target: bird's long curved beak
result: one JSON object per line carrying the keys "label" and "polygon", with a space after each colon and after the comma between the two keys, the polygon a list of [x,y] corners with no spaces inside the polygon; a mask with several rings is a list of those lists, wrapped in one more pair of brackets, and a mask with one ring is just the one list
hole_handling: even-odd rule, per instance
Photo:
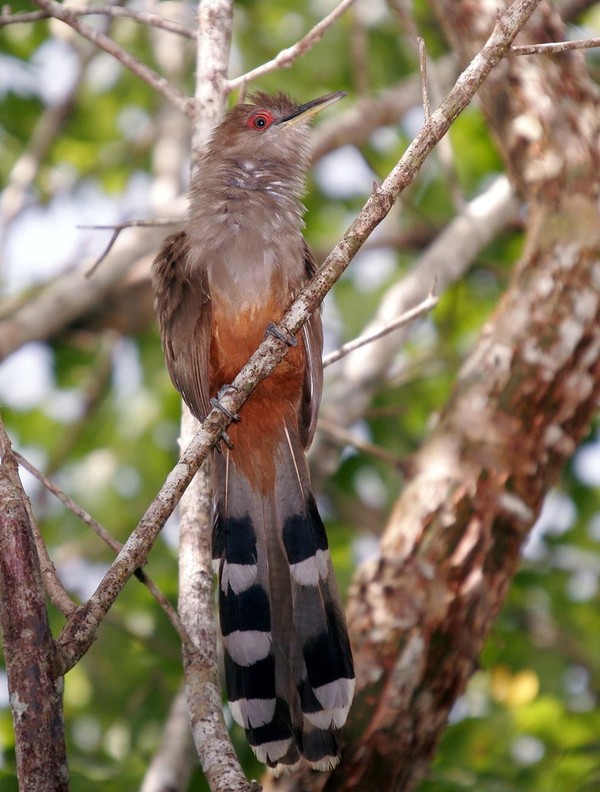
{"label": "bird's long curved beak", "polygon": [[348,94],[344,91],[337,91],[339,92],[330,93],[299,106],[289,115],[279,120],[279,124],[293,125],[299,122],[309,120],[314,116]]}

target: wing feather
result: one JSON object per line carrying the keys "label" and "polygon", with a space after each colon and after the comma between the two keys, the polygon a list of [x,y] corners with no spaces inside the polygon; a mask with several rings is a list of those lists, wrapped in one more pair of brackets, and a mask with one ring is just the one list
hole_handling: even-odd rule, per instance
{"label": "wing feather", "polygon": [[155,303],[165,360],[172,381],[192,412],[199,420],[203,420],[210,410],[209,401],[208,373],[211,325],[211,312],[210,293],[205,268],[191,265],[188,238],[183,230],[165,239],[153,265],[153,282],[155,294]]}

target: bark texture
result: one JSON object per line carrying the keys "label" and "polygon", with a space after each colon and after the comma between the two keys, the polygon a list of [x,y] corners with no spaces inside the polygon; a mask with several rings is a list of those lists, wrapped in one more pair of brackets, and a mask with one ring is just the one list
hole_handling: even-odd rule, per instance
{"label": "bark texture", "polygon": [[[504,297],[462,369],[452,397],[427,441],[411,461],[412,473],[382,538],[380,558],[360,569],[350,595],[349,622],[354,645],[358,693],[346,735],[350,746],[340,765],[327,780],[305,778],[277,782],[276,789],[413,791],[426,773],[453,704],[476,667],[478,655],[517,568],[520,548],[542,505],[543,498],[590,427],[600,393],[600,229],[598,223],[600,113],[597,90],[589,78],[580,52],[559,55],[508,58],[492,73],[479,95],[514,184],[529,203],[526,248]],[[448,35],[464,63],[479,49],[506,3],[486,0],[437,0],[436,7]],[[559,18],[542,5],[516,43],[540,42],[567,38]]]}
{"label": "bark texture", "polygon": [[59,675],[55,644],[50,633],[41,574],[28,514],[15,460],[11,453],[8,439],[0,426],[0,614],[3,636],[3,643],[15,737],[15,747],[19,788],[25,792],[67,792],[69,785],[62,708],[63,677]]}

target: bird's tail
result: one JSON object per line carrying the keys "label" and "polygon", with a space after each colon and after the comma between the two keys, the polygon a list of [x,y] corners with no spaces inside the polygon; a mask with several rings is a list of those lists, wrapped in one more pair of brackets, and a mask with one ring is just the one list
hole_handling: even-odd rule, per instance
{"label": "bird's tail", "polygon": [[280,769],[291,769],[303,758],[315,769],[328,770],[340,760],[337,732],[346,720],[354,689],[354,672],[345,618],[330,558],[325,530],[312,495],[305,455],[298,437],[286,428],[274,450],[274,480],[271,487],[259,486],[244,464],[236,463],[234,451],[215,456],[217,505],[213,535],[213,555],[219,578],[220,620],[224,646],[226,685],[232,716],[244,729],[258,760]]}

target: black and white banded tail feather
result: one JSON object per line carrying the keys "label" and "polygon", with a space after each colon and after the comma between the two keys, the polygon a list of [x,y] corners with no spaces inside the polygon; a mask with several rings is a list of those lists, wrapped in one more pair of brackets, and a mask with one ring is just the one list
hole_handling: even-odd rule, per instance
{"label": "black and white banded tail feather", "polygon": [[354,692],[354,670],[345,618],[332,567],[325,530],[311,492],[306,461],[299,439],[285,428],[276,452],[274,487],[265,494],[237,468],[230,451],[215,455],[216,512],[213,533],[213,559],[219,578],[219,610],[224,649],[226,686],[230,709],[236,722],[242,726],[258,759],[280,771],[291,770],[304,758],[313,769],[328,770],[339,762],[338,732],[346,720]]}

